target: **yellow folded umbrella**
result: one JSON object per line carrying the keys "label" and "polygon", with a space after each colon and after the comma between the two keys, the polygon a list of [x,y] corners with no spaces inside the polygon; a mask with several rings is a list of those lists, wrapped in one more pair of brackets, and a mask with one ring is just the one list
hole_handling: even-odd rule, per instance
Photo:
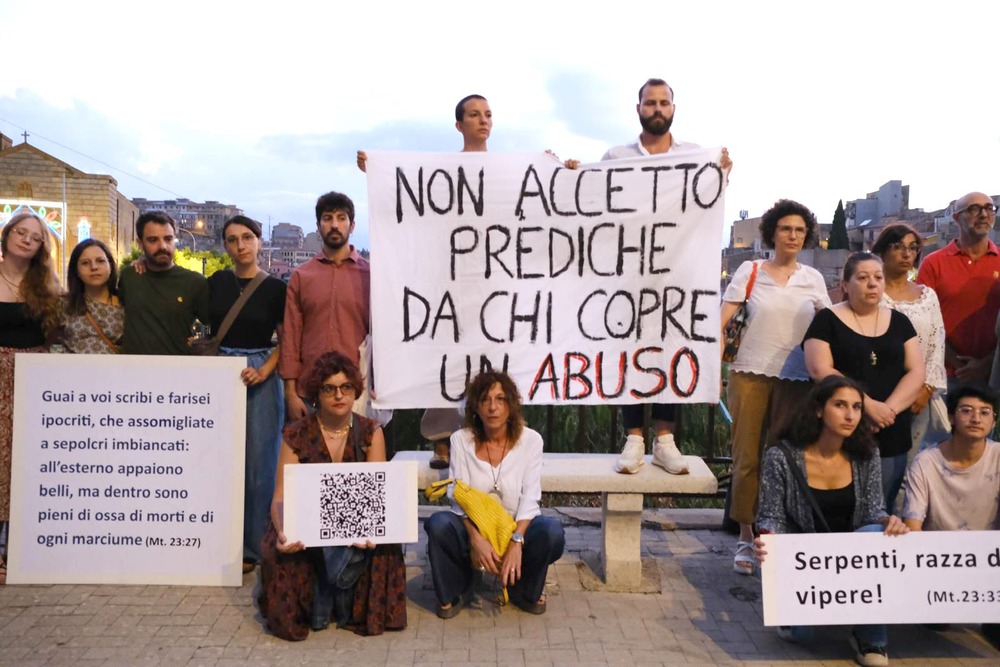
{"label": "yellow folded umbrella", "polygon": [[483,536],[488,540],[498,555],[503,556],[517,527],[515,521],[496,498],[467,484],[461,480],[447,479],[432,484],[424,492],[428,500],[436,500],[444,496],[450,485],[454,485],[452,496],[457,504],[461,507]]}

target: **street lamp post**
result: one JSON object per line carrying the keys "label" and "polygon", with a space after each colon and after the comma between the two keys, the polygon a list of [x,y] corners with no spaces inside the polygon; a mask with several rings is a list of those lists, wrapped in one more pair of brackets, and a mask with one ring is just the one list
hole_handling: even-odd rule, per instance
{"label": "street lamp post", "polygon": [[190,231],[180,227],[177,227],[178,231],[183,232],[187,234],[191,237],[192,241],[192,252],[197,252],[196,243],[196,236]]}

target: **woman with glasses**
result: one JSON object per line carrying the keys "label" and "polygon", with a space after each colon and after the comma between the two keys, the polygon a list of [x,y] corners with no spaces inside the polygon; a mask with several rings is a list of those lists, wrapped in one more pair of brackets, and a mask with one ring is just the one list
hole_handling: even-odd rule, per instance
{"label": "woman with glasses", "polygon": [[72,251],[67,270],[68,288],[61,325],[62,342],[68,352],[84,354],[117,354],[124,331],[124,311],[117,295],[118,270],[114,257],[104,243],[96,239],[88,239],[79,243]]}
{"label": "woman with glasses", "polygon": [[10,486],[13,418],[14,369],[14,355],[23,352],[44,352],[47,340],[57,331],[61,310],[59,281],[52,265],[52,243],[43,219],[29,212],[15,214],[4,226],[0,235],[0,248],[3,260],[0,264],[0,538],[0,584],[6,584],[6,543],[10,506]]}
{"label": "woman with glasses", "polygon": [[305,640],[310,630],[324,630],[333,619],[338,627],[346,627],[362,635],[380,634],[386,630],[398,630],[406,627],[406,576],[401,547],[397,544],[375,545],[369,542],[346,547],[306,548],[301,541],[290,542],[283,531],[284,473],[285,466],[318,463],[382,462],[386,460],[385,440],[379,424],[352,412],[352,406],[362,385],[363,379],[356,365],[340,353],[328,352],[318,358],[306,376],[302,388],[316,411],[292,423],[286,428],[278,460],[276,482],[268,527],[262,545],[260,609],[270,631],[280,638],[294,641]]}
{"label": "woman with glasses", "polygon": [[915,272],[922,247],[921,237],[912,227],[903,223],[895,223],[885,227],[870,250],[882,259],[885,285],[882,301],[884,305],[907,316],[917,333],[925,365],[925,384],[912,406],[911,438],[914,446],[910,451],[910,459],[922,447],[926,436],[947,438],[948,422],[934,424],[933,433],[928,433],[933,413],[944,415],[944,407],[941,395],[946,389],[946,378],[944,364],[945,342],[945,330],[937,295],[930,287],[913,282],[910,278]]}
{"label": "woman with glasses", "polygon": [[813,213],[802,204],[788,199],[779,201],[761,217],[760,230],[763,244],[774,251],[773,257],[765,261],[744,262],[737,270],[723,297],[721,316],[723,330],[744,300],[748,303],[749,319],[738,354],[729,367],[727,399],[732,416],[732,480],[729,516],[741,526],[733,566],[737,574],[753,574],[755,562],[752,551],[753,525],[756,509],[760,460],[763,445],[783,424],[809,386],[809,377],[799,343],[816,311],[830,305],[824,280],[818,270],[797,261],[799,253],[817,240],[817,222]]}
{"label": "woman with glasses", "polygon": [[284,399],[282,383],[276,372],[287,287],[283,281],[267,275],[258,265],[262,233],[260,223],[239,214],[230,218],[222,225],[225,250],[234,263],[234,270],[219,270],[208,278],[210,293],[211,332],[218,334],[228,313],[255,279],[264,281],[257,283],[220,342],[219,355],[245,357],[247,366],[241,372],[241,378],[247,389],[243,566],[244,573],[249,572],[260,559],[260,547],[266,525],[275,482],[275,470],[284,418]]}

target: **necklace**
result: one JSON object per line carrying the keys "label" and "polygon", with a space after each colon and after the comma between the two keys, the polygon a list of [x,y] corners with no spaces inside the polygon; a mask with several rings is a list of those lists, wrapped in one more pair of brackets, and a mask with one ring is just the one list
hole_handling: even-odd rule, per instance
{"label": "necklace", "polygon": [[349,422],[341,428],[337,429],[330,429],[324,425],[321,419],[317,415],[317,420],[322,432],[326,435],[334,437],[339,437],[345,435],[350,429],[353,423]]}
{"label": "necklace", "polygon": [[[12,294],[16,295],[19,293],[21,282],[15,283],[9,279],[4,271],[0,268],[0,276],[9,287]],[[23,276],[22,279],[23,282]]]}
{"label": "necklace", "polygon": [[507,441],[505,439],[500,459],[496,470],[495,476],[493,472],[494,467],[491,458],[488,443],[486,446],[486,452],[490,468],[491,476],[493,479],[493,487],[489,494],[494,496],[501,501],[503,500],[503,493],[499,486],[502,471],[502,467],[507,449]]}
{"label": "necklace", "polygon": [[[877,335],[880,312],[880,308],[876,307],[876,313],[875,324],[872,336],[869,337],[862,326],[855,310],[849,306],[849,307],[860,330],[862,335],[867,338],[875,338]],[[872,366],[877,366],[878,358],[874,350],[870,350],[869,355],[869,361]]]}

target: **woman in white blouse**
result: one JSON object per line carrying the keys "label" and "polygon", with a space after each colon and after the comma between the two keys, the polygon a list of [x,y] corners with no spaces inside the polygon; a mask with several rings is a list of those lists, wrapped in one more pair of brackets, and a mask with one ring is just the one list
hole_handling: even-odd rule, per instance
{"label": "woman in white blouse", "polygon": [[778,434],[809,388],[809,378],[800,344],[815,312],[831,305],[823,277],[818,271],[797,261],[799,251],[816,243],[818,225],[814,214],[805,205],[784,198],[763,214],[759,228],[764,246],[774,250],[774,258],[764,261],[744,262],[737,270],[723,297],[721,320],[723,330],[746,297],[751,276],[755,274],[748,302],[749,319],[737,357],[729,366],[727,401],[733,420],[731,432],[733,465],[732,469],[730,518],[741,526],[734,561],[734,571],[748,575],[754,572],[753,529],[759,485],[760,458],[763,444]]}
{"label": "woman in white blouse", "polygon": [[906,315],[916,330],[925,364],[925,387],[909,410],[914,414],[911,425],[913,447],[910,451],[910,458],[917,453],[927,438],[930,443],[948,437],[948,422],[934,424],[935,428],[929,431],[936,406],[938,415],[946,415],[941,394],[946,391],[947,382],[944,362],[945,344],[945,329],[938,299],[933,289],[910,280],[910,275],[915,271],[922,248],[922,238],[911,226],[901,223],[894,223],[884,228],[871,248],[871,252],[882,258],[885,288],[882,300],[883,304]]}
{"label": "woman in white blouse", "polygon": [[474,569],[496,576],[509,590],[511,601],[525,611],[539,615],[545,611],[544,585],[548,566],[562,556],[565,540],[560,521],[540,514],[542,453],[543,443],[540,434],[524,425],[520,394],[513,380],[506,373],[489,371],[475,377],[466,389],[466,427],[451,435],[450,476],[495,497],[516,522],[517,528],[505,553],[499,555],[455,502],[451,510],[434,514],[425,524],[428,540],[428,554],[435,591],[439,600],[438,617],[454,617],[468,600],[474,580]]}

